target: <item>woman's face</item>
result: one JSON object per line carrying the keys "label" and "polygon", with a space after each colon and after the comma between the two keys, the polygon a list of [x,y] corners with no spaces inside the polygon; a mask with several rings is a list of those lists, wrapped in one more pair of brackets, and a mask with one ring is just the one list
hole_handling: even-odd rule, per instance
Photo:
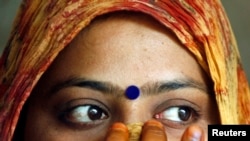
{"label": "woman's face", "polygon": [[[211,92],[209,92],[208,79],[192,55],[187,52],[184,48],[167,29],[149,17],[145,16],[129,16],[116,16],[96,21],[78,35],[67,48],[60,53],[52,65],[42,78],[33,92],[28,105],[28,112],[25,130],[25,141],[35,140],[38,141],[75,141],[86,140],[90,141],[103,140],[110,126],[115,122],[131,123],[144,122],[150,119],[156,119],[164,125],[169,141],[180,140],[182,134],[186,127],[192,124],[197,124],[207,131],[207,124],[218,123],[217,107]],[[131,85],[136,85],[140,90],[140,95],[137,99],[133,100],[126,98],[125,93],[126,88]]]}

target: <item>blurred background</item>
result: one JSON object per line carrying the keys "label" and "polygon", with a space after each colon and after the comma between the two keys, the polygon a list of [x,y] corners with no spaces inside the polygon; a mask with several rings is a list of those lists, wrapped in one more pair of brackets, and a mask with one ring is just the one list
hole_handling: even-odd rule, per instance
{"label": "blurred background", "polygon": [[[250,83],[250,29],[250,15],[249,17],[250,9],[250,0],[222,0],[222,2],[228,15],[238,43],[239,48],[241,55],[243,66],[247,73],[247,76]],[[11,26],[21,0],[0,0],[0,55],[7,41],[9,34],[10,34]]]}

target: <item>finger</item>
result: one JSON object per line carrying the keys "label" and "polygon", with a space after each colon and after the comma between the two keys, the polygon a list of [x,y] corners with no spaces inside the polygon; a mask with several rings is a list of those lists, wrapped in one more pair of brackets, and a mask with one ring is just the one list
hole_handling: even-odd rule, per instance
{"label": "finger", "polygon": [[107,136],[105,141],[128,141],[129,135],[128,129],[127,128],[124,124],[120,123],[114,123],[110,129]]}
{"label": "finger", "polygon": [[202,129],[203,128],[198,127],[200,126],[193,125],[191,126],[189,126],[185,131],[182,137],[181,141],[204,141],[204,133]]}
{"label": "finger", "polygon": [[147,122],[146,122],[143,127],[142,132],[141,141],[167,141],[167,137],[165,133],[164,126],[159,122],[155,120],[151,120]]}

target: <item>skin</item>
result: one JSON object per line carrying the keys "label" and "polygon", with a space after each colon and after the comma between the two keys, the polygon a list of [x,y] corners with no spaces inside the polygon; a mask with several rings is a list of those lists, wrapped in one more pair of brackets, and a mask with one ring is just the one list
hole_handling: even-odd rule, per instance
{"label": "skin", "polygon": [[[29,141],[33,140],[40,141],[62,141],[77,140],[100,141],[105,139],[108,141],[117,140],[122,141],[127,139],[128,132],[125,125],[131,123],[141,122],[144,123],[141,139],[143,141],[149,141],[152,139],[155,141],[185,141],[196,136],[198,140],[206,139],[207,125],[219,122],[216,104],[213,98],[213,94],[209,90],[212,86],[206,75],[193,57],[179,42],[172,33],[160,24],[150,17],[142,14],[111,14],[112,16],[97,19],[92,23],[76,37],[68,47],[61,52],[53,63],[43,76],[32,93],[29,100],[25,128],[24,140]],[[124,94],[126,88],[131,85],[137,85],[140,89],[140,96],[135,100],[128,100]],[[91,117],[88,114],[89,109],[99,112]],[[179,111],[187,112],[181,118],[178,114]],[[125,127],[115,126],[118,122]],[[77,115],[77,112],[82,114],[83,116]],[[167,116],[172,113],[173,117]]]}

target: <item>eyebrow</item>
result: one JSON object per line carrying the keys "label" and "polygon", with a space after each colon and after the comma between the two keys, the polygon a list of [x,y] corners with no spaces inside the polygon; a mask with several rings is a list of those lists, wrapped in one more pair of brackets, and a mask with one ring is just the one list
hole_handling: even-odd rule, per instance
{"label": "eyebrow", "polygon": [[[110,94],[118,97],[122,97],[125,90],[117,85],[113,84],[109,82],[93,80],[88,79],[84,78],[71,78],[67,80],[57,84],[56,85],[52,87],[51,91],[52,95],[62,89],[70,87],[76,87],[85,88],[101,92],[101,93],[110,95]],[[208,89],[206,85],[192,79],[175,79],[177,80],[172,80],[153,82],[148,82],[141,86],[140,88],[142,95],[146,95],[159,94],[166,92],[177,90],[190,88],[195,89],[197,89],[203,92],[208,93]]]}
{"label": "eyebrow", "polygon": [[71,78],[67,80],[57,84],[51,89],[51,93],[55,93],[62,89],[70,87],[77,87],[86,88],[94,90],[99,91],[106,94],[113,94],[118,93],[123,90],[120,87],[108,82],[103,81],[89,80],[91,79],[81,78]]}
{"label": "eyebrow", "polygon": [[149,83],[145,85],[141,88],[144,93],[147,94],[159,94],[164,92],[175,91],[173,90],[188,89],[196,89],[201,91],[205,93],[208,93],[209,91],[206,85],[197,81],[196,81],[192,79],[177,79],[173,80],[160,82]]}

